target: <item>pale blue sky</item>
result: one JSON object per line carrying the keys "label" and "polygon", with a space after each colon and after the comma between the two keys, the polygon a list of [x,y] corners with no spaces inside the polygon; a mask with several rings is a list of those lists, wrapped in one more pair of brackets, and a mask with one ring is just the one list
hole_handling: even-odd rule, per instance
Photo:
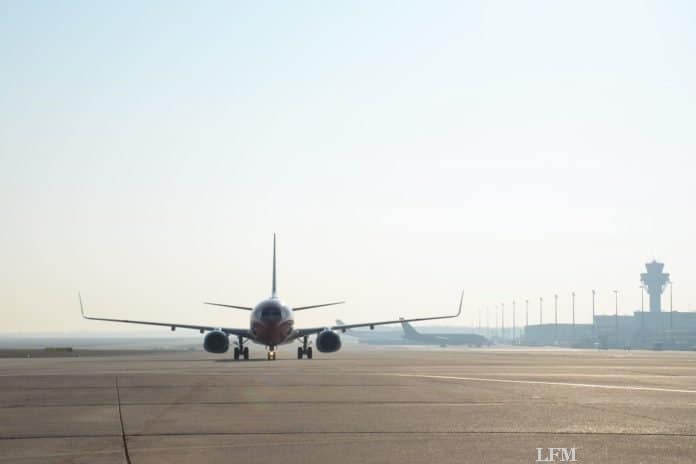
{"label": "pale blue sky", "polygon": [[247,314],[204,308],[203,299],[250,305],[269,294],[271,233],[279,233],[280,296],[295,306],[346,297],[350,305],[298,315],[299,325],[427,314],[454,309],[461,286],[467,290],[465,324],[474,322],[481,307],[562,294],[561,317],[569,317],[569,292],[577,290],[579,319],[589,321],[590,288],[598,288],[603,312],[613,310],[612,289],[620,289],[622,313],[640,306],[639,275],[647,259],[662,259],[673,276],[676,308],[696,310],[695,188],[696,164],[696,6],[691,2],[212,2],[0,2],[0,258],[2,332],[107,329],[79,319],[75,294],[81,289],[92,313],[144,319],[245,326]]}

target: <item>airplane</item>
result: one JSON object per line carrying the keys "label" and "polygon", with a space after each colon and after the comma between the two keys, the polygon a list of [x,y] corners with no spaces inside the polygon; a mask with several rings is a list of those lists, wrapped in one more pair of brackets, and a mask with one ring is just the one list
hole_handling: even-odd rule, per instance
{"label": "airplane", "polygon": [[402,320],[401,323],[403,330],[405,339],[411,343],[439,345],[443,347],[449,345],[464,345],[480,347],[484,345],[491,345],[490,341],[481,335],[468,333],[421,333],[417,331],[411,326],[407,320]]}
{"label": "airplane", "polygon": [[461,314],[463,298],[463,292],[461,293],[457,314],[361,323],[345,325],[323,326],[298,329],[294,327],[294,312],[298,311],[342,304],[344,301],[303,306],[293,308],[286,304],[278,297],[276,275],[276,237],[274,233],[273,245],[272,287],[270,298],[264,299],[254,307],[206,302],[206,304],[227,308],[250,311],[249,328],[237,328],[130,320],[89,316],[85,315],[82,297],[78,294],[82,318],[90,320],[170,327],[172,331],[180,328],[198,330],[202,334],[207,331],[202,344],[207,352],[219,354],[226,353],[230,346],[229,336],[233,336],[237,338],[233,353],[234,360],[249,359],[249,350],[245,343],[250,342],[266,346],[267,360],[275,360],[277,346],[297,341],[302,344],[297,349],[297,359],[312,359],[312,348],[309,344],[309,337],[315,335],[315,346],[321,353],[332,353],[341,349],[341,339],[338,331],[343,333],[350,328],[368,327],[373,331],[375,326],[419,321],[454,318]]}

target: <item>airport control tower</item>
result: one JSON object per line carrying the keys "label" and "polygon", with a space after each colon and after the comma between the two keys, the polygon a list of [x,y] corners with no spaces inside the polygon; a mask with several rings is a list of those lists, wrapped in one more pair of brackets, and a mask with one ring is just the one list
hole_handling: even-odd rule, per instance
{"label": "airport control tower", "polygon": [[650,312],[661,313],[661,295],[667,283],[669,283],[669,274],[663,272],[664,264],[653,260],[653,261],[645,264],[647,272],[641,274],[641,281],[649,294],[650,300]]}

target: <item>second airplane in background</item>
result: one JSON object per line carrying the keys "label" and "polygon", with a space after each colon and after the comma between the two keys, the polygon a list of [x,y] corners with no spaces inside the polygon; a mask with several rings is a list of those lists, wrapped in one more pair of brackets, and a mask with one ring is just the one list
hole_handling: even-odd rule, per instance
{"label": "second airplane in background", "polygon": [[[478,334],[461,332],[439,333],[423,332],[418,332],[409,322],[401,321],[402,331],[392,330],[375,331],[373,332],[365,330],[352,330],[348,331],[348,335],[355,338],[361,343],[377,345],[437,345],[443,347],[454,345],[476,347],[489,346],[492,344],[490,340]],[[344,322],[340,320],[336,320],[337,326],[341,327],[345,326]]]}
{"label": "second airplane in background", "polygon": [[208,304],[241,310],[250,311],[249,328],[216,327],[205,325],[193,325],[164,322],[155,322],[86,316],[80,296],[80,307],[83,318],[91,320],[170,327],[172,331],[178,328],[199,330],[200,333],[209,332],[204,336],[203,345],[205,350],[214,353],[226,353],[230,346],[229,336],[236,337],[236,345],[233,352],[235,361],[241,357],[249,359],[249,351],[247,341],[266,346],[268,360],[276,360],[276,347],[296,341],[302,343],[297,349],[297,359],[312,358],[312,349],[309,342],[309,337],[315,335],[315,346],[320,352],[329,353],[338,351],[341,347],[341,341],[338,331],[344,332],[348,329],[360,327],[368,327],[373,330],[376,325],[396,324],[400,323],[451,318],[461,315],[463,296],[463,291],[460,298],[457,314],[416,318],[369,322],[355,324],[301,328],[294,328],[294,311],[305,310],[339,304],[344,302],[327,303],[293,308],[278,298],[276,283],[276,239],[274,234],[273,245],[273,257],[272,290],[270,298],[265,299],[253,307],[213,303]]}
{"label": "second airplane in background", "polygon": [[462,345],[476,347],[487,346],[491,344],[489,340],[479,334],[467,333],[425,333],[419,332],[405,320],[401,321],[405,339],[409,343],[431,345],[438,345],[443,347],[453,345]]}

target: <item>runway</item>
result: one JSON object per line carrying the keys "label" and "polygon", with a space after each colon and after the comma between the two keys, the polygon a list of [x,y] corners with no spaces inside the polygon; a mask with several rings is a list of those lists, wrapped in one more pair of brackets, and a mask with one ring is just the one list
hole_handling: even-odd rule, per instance
{"label": "runway", "polygon": [[186,463],[223,462],[307,464],[316,462],[345,463],[535,463],[540,449],[548,456],[548,448],[575,448],[576,463],[696,463],[696,352],[671,352],[426,348],[362,348],[350,346],[336,354],[316,354],[313,360],[296,360],[293,346],[279,351],[278,361],[266,361],[261,347],[252,347],[253,360],[234,362],[227,356],[180,352],[99,357],[0,359],[0,463]]}

